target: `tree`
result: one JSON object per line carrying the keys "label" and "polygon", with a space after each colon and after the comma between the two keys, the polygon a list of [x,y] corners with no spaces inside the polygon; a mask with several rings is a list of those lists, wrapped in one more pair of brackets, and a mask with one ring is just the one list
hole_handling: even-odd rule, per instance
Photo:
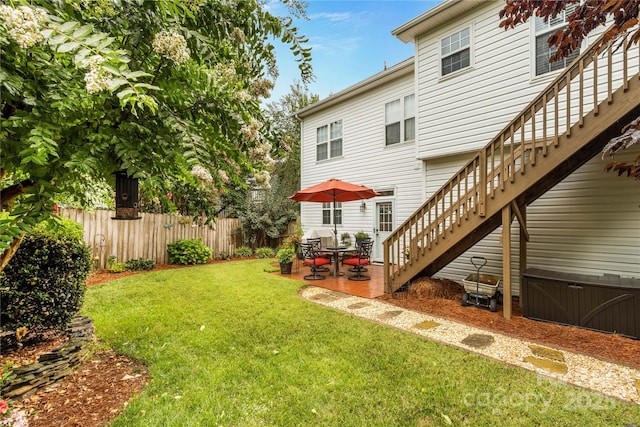
{"label": "tree", "polygon": [[[156,0],[104,0],[69,2],[50,0],[16,0],[0,7],[0,65],[1,115],[0,202],[11,215],[0,223],[0,250],[17,246],[20,236],[34,224],[48,217],[56,193],[72,193],[82,200],[89,184],[112,179],[112,172],[125,169],[129,175],[139,178],[147,196],[165,197],[175,182],[212,186],[243,185],[247,175],[253,174],[260,183],[267,186],[269,174],[262,172],[271,165],[256,154],[270,151],[274,136],[264,124],[259,100],[268,96],[277,72],[274,49],[269,40],[277,39],[289,45],[296,56],[303,81],[311,80],[310,50],[289,17],[272,16],[260,0]],[[304,15],[304,4],[296,0],[282,0],[292,16]],[[0,269],[13,251],[7,250]]]}
{"label": "tree", "polygon": [[290,86],[290,92],[282,96],[278,101],[267,104],[265,115],[276,137],[277,143],[274,150],[274,157],[279,160],[277,173],[281,176],[283,189],[293,194],[300,189],[300,159],[301,129],[300,122],[295,116],[296,112],[319,101],[319,95],[308,93],[302,82],[297,81]]}
{"label": "tree", "polygon": [[[275,159],[274,167],[272,171],[272,186],[262,192],[260,199],[256,200],[251,192],[246,193],[240,208],[237,213],[238,217],[243,220],[243,231],[248,244],[254,247],[258,247],[271,244],[277,240],[279,235],[285,232],[289,223],[297,218],[299,211],[299,204],[288,197],[300,189],[300,151],[301,135],[300,122],[295,116],[296,112],[318,101],[320,95],[308,93],[302,82],[296,82],[290,86],[290,92],[282,97],[277,101],[267,104],[265,115],[277,142],[271,150],[270,156]],[[230,196],[227,200],[233,200]]]}
{"label": "tree", "polygon": [[[500,27],[510,29],[534,16],[542,17],[546,22],[566,10],[569,5],[577,4],[573,12],[567,15],[567,25],[550,36],[548,41],[549,46],[557,49],[554,55],[550,57],[550,62],[554,62],[567,56],[580,46],[585,37],[594,30],[611,22],[610,26],[604,33],[597,47],[606,45],[610,43],[616,44],[619,49],[625,39],[629,42],[627,48],[640,41],[640,29],[638,25],[638,15],[640,11],[640,0],[601,0],[593,1],[571,0],[507,0],[505,5],[499,14],[501,20]],[[603,149],[603,156],[609,155],[613,158],[616,153],[631,146],[640,140],[640,116],[626,126],[621,135],[610,140]],[[633,162],[610,161],[605,167],[606,171],[617,171],[619,175],[625,174],[636,179],[640,179],[640,155]]]}

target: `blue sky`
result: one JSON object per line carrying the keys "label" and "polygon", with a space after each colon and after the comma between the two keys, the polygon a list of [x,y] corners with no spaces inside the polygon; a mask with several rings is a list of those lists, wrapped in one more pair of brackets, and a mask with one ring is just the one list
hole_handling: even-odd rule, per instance
{"label": "blue sky", "polygon": [[[312,46],[312,62],[316,80],[308,86],[310,92],[320,95],[321,99],[340,91],[383,70],[385,61],[390,67],[414,55],[414,44],[406,44],[391,35],[391,31],[437,5],[442,0],[380,0],[376,1],[360,0],[341,1],[329,0],[310,0],[307,10],[308,20],[294,20],[294,26],[298,27],[301,33],[309,38],[308,46]],[[289,92],[289,86],[296,80],[300,80],[299,70],[292,54],[286,46],[276,45],[278,66],[280,73],[269,101],[276,101]],[[282,8],[274,3],[272,9],[273,15],[283,15]]]}

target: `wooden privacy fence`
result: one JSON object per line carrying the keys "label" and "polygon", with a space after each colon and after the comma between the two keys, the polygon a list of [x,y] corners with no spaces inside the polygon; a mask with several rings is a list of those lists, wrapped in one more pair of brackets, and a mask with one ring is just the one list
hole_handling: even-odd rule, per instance
{"label": "wooden privacy fence", "polygon": [[108,258],[112,255],[116,255],[118,261],[123,262],[132,259],[150,259],[159,264],[168,264],[167,244],[183,239],[202,238],[205,245],[213,249],[213,256],[218,257],[222,252],[232,255],[237,247],[242,245],[241,235],[238,231],[242,221],[234,218],[221,218],[211,225],[202,225],[194,223],[191,217],[176,215],[141,213],[139,220],[113,220],[116,211],[100,210],[89,212],[79,209],[61,208],[60,215],[80,223],[84,230],[84,240],[91,249],[93,258],[98,257],[100,268],[105,268]]}

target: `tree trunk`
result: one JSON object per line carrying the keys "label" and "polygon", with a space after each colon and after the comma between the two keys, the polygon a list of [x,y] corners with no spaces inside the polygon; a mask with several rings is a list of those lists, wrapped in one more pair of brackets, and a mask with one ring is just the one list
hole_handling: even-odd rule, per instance
{"label": "tree trunk", "polygon": [[17,250],[25,235],[23,232],[19,237],[14,239],[11,244],[9,248],[4,251],[0,256],[0,272],[4,269],[11,259]]}

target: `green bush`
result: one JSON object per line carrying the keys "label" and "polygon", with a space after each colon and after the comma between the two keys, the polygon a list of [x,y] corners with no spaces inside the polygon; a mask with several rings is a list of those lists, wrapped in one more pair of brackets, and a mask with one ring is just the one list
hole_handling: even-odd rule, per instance
{"label": "green bush", "polygon": [[82,225],[68,218],[56,217],[51,217],[48,221],[40,223],[34,227],[33,234],[42,236],[53,237],[53,238],[62,237],[81,242],[83,241],[83,229]]}
{"label": "green bush", "polygon": [[125,263],[119,262],[117,259],[116,255],[111,255],[107,261],[107,271],[114,273],[120,273],[125,271],[126,269]]}
{"label": "green bush", "polygon": [[189,265],[196,264],[203,264],[208,262],[212,256],[212,250],[204,244],[202,238],[197,239],[181,239],[172,244],[168,244],[169,262],[173,264]]}
{"label": "green bush", "polygon": [[256,249],[255,253],[257,258],[263,259],[267,258],[271,258],[275,256],[275,251],[271,248],[267,247],[264,247]]}
{"label": "green bush", "polygon": [[246,246],[242,246],[237,248],[234,252],[234,256],[240,258],[245,258],[250,257],[254,254],[253,253],[252,249]]}
{"label": "green bush", "polygon": [[125,262],[125,266],[126,270],[133,271],[144,271],[153,270],[156,266],[155,261],[148,259],[144,259],[131,259]]}
{"label": "green bush", "polygon": [[41,330],[51,328],[64,329],[81,307],[86,287],[86,279],[89,273],[91,260],[89,248],[77,237],[77,227],[68,225],[58,229],[53,229],[46,226],[37,226],[34,234],[27,236],[20,245],[11,260],[0,274],[0,320],[3,330],[14,330],[20,327],[26,327],[31,330]]}

